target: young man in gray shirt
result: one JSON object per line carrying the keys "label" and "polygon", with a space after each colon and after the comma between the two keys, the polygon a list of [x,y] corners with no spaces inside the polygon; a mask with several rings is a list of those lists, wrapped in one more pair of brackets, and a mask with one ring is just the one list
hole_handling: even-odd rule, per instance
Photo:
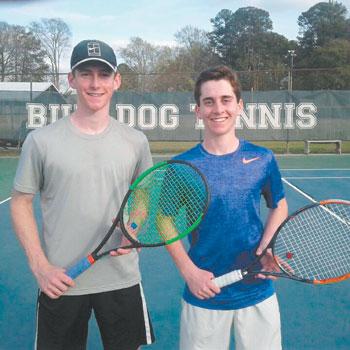
{"label": "young man in gray shirt", "polygon": [[[149,344],[155,341],[142,289],[137,250],[128,249],[117,250],[120,257],[109,257],[102,259],[74,281],[64,273],[66,269],[96,247],[107,231],[117,213],[129,186],[138,175],[153,164],[147,140],[142,133],[120,123],[109,115],[110,102],[114,92],[120,87],[121,81],[113,48],[97,40],[84,40],[74,47],[71,58],[71,71],[68,76],[70,86],[77,90],[77,109],[73,114],[28,135],[23,147],[14,183],[11,211],[15,231],[26,253],[30,267],[39,285],[37,312],[36,349],[62,350],[86,348],[88,322],[93,309],[105,349],[136,349],[142,344]],[[33,211],[33,199],[36,193],[40,194],[43,223],[42,233],[40,236]],[[111,248],[124,238],[115,235]]]}

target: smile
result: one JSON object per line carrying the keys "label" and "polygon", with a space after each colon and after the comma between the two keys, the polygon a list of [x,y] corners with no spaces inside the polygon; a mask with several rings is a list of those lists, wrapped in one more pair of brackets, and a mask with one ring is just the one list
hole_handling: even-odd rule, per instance
{"label": "smile", "polygon": [[99,97],[103,96],[103,93],[86,93],[90,96],[95,97]]}
{"label": "smile", "polygon": [[222,117],[218,118],[211,118],[210,120],[213,122],[223,122],[227,120],[229,118],[227,117]]}

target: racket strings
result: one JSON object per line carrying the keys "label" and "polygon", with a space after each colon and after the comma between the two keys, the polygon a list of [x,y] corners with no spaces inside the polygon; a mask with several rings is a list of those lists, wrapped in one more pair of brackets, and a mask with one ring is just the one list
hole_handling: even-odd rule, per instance
{"label": "racket strings", "polygon": [[282,228],[277,236],[274,248],[274,253],[284,271],[301,278],[311,280],[323,280],[338,277],[349,273],[350,265],[350,229],[350,206],[347,204],[333,203],[331,204],[314,206],[301,212],[288,221]]}
{"label": "racket strings", "polygon": [[[128,233],[140,243],[153,245],[171,241],[179,236],[185,235],[200,218],[205,210],[208,196],[206,186],[200,174],[194,169],[186,164],[178,163],[168,163],[166,166],[159,168],[152,172],[142,180],[134,190],[132,195],[129,197],[128,204],[123,213],[123,223],[131,222],[135,223],[126,227]],[[132,226],[137,228],[133,230]]]}
{"label": "racket strings", "polygon": [[[339,270],[339,267],[344,266],[344,262],[342,261],[342,245],[339,246],[339,242],[332,240],[332,231],[334,228],[334,222],[325,221],[322,216],[312,215],[308,212],[305,212],[305,221],[301,221],[306,234],[297,236],[299,237],[298,243],[300,248],[301,246],[304,251],[297,256],[302,256],[303,258],[299,265],[295,264],[299,268],[298,273],[307,278],[323,279],[334,275],[334,268]],[[340,253],[337,257],[337,259],[329,259],[329,255],[327,252],[335,252]],[[318,234],[311,235],[312,232],[316,232]],[[307,240],[312,239],[311,243]],[[319,234],[319,232],[323,232],[323,234]]]}

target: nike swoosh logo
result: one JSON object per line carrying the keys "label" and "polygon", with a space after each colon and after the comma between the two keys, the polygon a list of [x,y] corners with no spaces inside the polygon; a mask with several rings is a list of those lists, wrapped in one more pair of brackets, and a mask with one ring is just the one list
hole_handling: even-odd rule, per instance
{"label": "nike swoosh logo", "polygon": [[248,164],[257,160],[261,158],[259,157],[252,158],[250,159],[246,159],[245,156],[242,160],[243,164]]}

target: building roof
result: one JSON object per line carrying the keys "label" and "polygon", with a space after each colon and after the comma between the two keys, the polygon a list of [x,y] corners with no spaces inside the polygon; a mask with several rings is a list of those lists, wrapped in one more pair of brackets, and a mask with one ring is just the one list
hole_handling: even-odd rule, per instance
{"label": "building roof", "polygon": [[55,85],[49,82],[0,82],[0,91],[23,91],[27,92],[30,91],[43,92],[49,90],[58,92],[58,90]]}

